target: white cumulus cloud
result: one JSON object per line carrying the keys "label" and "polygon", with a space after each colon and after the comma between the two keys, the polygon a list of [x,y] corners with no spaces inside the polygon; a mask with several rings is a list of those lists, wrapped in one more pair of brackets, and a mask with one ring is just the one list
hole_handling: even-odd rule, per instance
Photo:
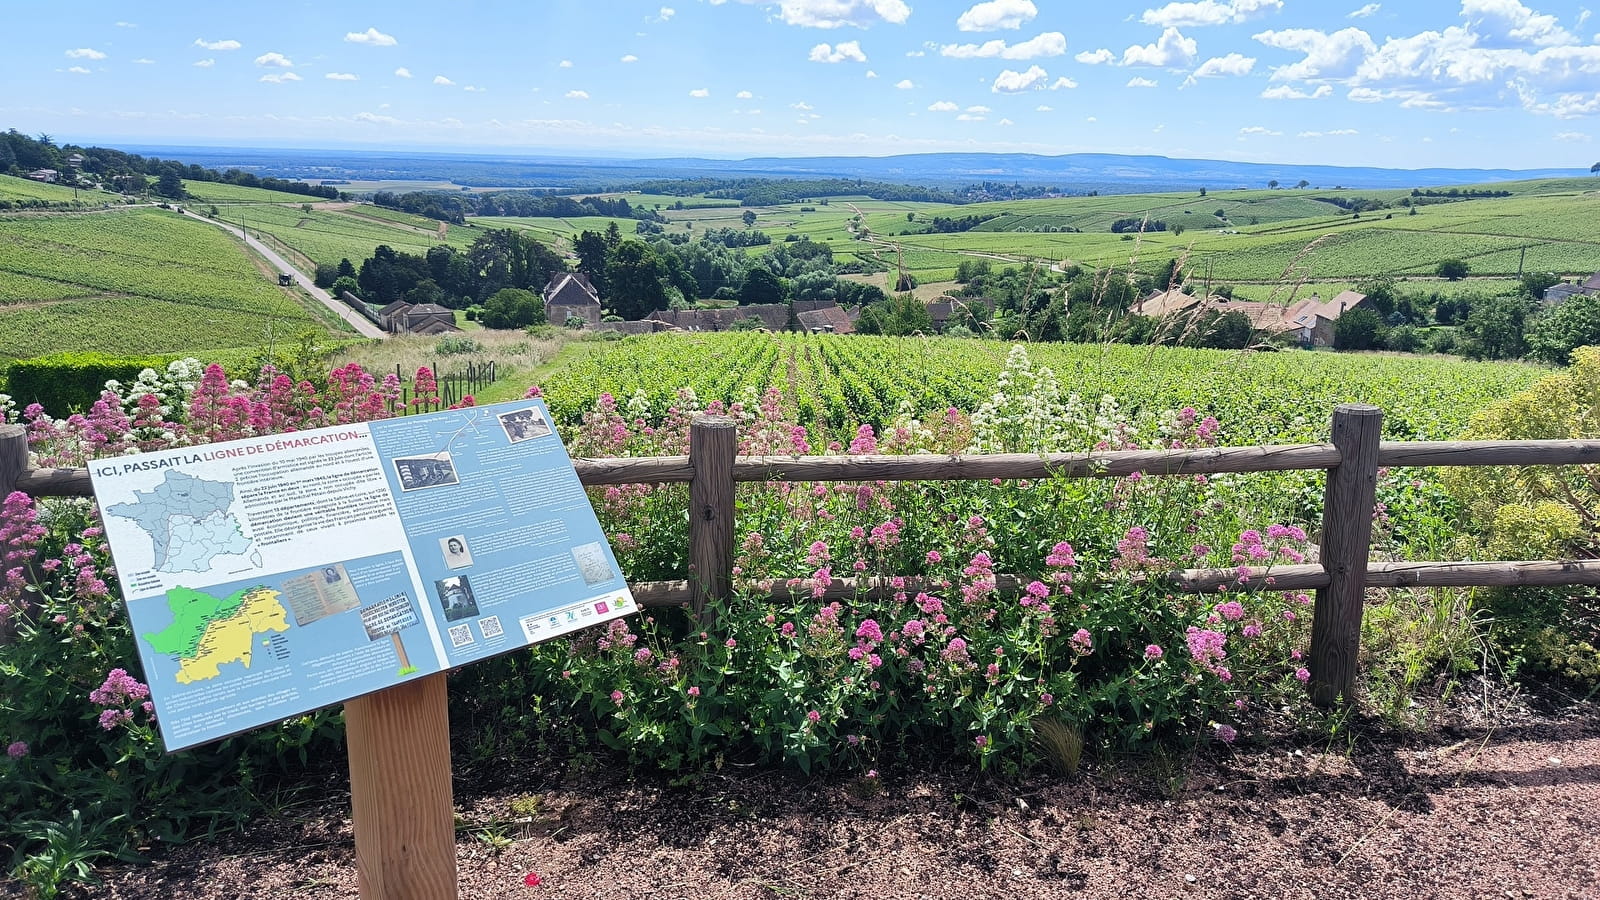
{"label": "white cumulus cloud", "polygon": [[481,87],[474,85],[467,85],[462,89],[467,92],[480,93],[487,92],[486,88]]}
{"label": "white cumulus cloud", "polygon": [[1115,59],[1115,55],[1108,49],[1100,48],[1092,51],[1084,51],[1075,55],[1074,59],[1080,63],[1088,65],[1096,65],[1110,63]]}
{"label": "white cumulus cloud", "polygon": [[196,61],[192,64],[194,67],[207,68],[212,68],[215,64],[215,59],[207,58]]}
{"label": "white cumulus cloud", "polygon": [[1325,131],[1302,131],[1297,134],[1297,138],[1318,138],[1326,136],[1351,136],[1358,135],[1359,131],[1355,129],[1336,129]]}
{"label": "white cumulus cloud", "polygon": [[1461,12],[1474,30],[1505,43],[1541,46],[1562,46],[1578,43],[1578,38],[1559,25],[1556,16],[1538,13],[1516,0],[1463,0]]}
{"label": "white cumulus cloud", "polygon": [[858,41],[841,42],[835,46],[825,43],[819,43],[811,49],[808,59],[813,62],[824,63],[838,63],[846,61],[867,62],[867,57],[861,49]]}
{"label": "white cumulus cloud", "polygon": [[1243,136],[1253,135],[1270,136],[1281,136],[1282,131],[1275,131],[1265,127],[1259,126],[1242,127],[1238,133]]}
{"label": "white cumulus cloud", "polygon": [[904,24],[911,14],[911,7],[902,0],[778,0],[779,16],[784,23],[795,26],[830,29],[848,26],[864,28],[877,23]]}
{"label": "white cumulus cloud", "polygon": [[1381,8],[1380,3],[1368,3],[1348,14],[1347,17],[1353,19],[1370,17],[1378,12]]}
{"label": "white cumulus cloud", "polygon": [[747,90],[741,90],[735,95],[737,99],[753,99],[753,93]]}
{"label": "white cumulus cloud", "polygon": [[302,81],[302,77],[297,74],[292,72],[284,72],[282,73],[272,73],[266,74],[260,77],[259,81],[270,83],[282,83]]}
{"label": "white cumulus cloud", "polygon": [[436,85],[450,86],[454,86],[456,82],[442,75],[436,75],[431,82]]}
{"label": "white cumulus cloud", "polygon": [[393,74],[398,77],[409,79],[413,77],[413,76],[409,69],[405,67],[400,67],[395,70]]}
{"label": "white cumulus cloud", "polygon": [[1283,7],[1282,0],[1228,0],[1224,3],[1217,0],[1198,0],[1198,2],[1172,2],[1158,9],[1147,9],[1140,18],[1143,24],[1166,27],[1211,26],[1238,23],[1279,10]]}
{"label": "white cumulus cloud", "polygon": [[568,99],[573,99],[584,100],[589,99],[589,95],[586,91],[580,90],[568,90],[564,96]]}
{"label": "white cumulus cloud", "polygon": [[1247,75],[1252,71],[1257,60],[1251,57],[1246,57],[1234,51],[1222,57],[1214,57],[1205,61],[1192,72],[1184,82],[1185,86],[1193,86],[1199,79],[1206,78],[1235,77]]}
{"label": "white cumulus cloud", "polygon": [[1057,77],[1055,82],[1051,84],[1050,90],[1071,89],[1078,87],[1077,82],[1065,76]]}
{"label": "white cumulus cloud", "polygon": [[1123,53],[1122,64],[1132,66],[1174,67],[1187,65],[1193,62],[1197,52],[1196,41],[1181,34],[1177,27],[1168,26],[1153,44],[1129,46]]}
{"label": "white cumulus cloud", "polygon": [[574,66],[573,62],[569,59],[563,59],[558,63],[558,67],[563,69],[570,68]]}
{"label": "white cumulus cloud", "polygon": [[1010,45],[1002,39],[991,40],[981,44],[949,44],[940,46],[940,55],[953,58],[998,58],[1016,60],[1027,60],[1036,58],[1060,56],[1066,52],[1067,44],[1064,34],[1058,32],[1046,32],[1026,41]]}
{"label": "white cumulus cloud", "polygon": [[358,81],[359,77],[352,73],[328,72],[324,77],[329,80],[342,81]]}
{"label": "white cumulus cloud", "polygon": [[133,60],[133,64],[146,65],[154,64],[156,60],[141,57]]}
{"label": "white cumulus cloud", "polygon": [[210,41],[203,39],[195,39],[193,46],[213,51],[230,51],[239,49],[243,46],[239,41],[230,39],[226,40]]}
{"label": "white cumulus cloud", "polygon": [[1151,79],[1136,76],[1128,81],[1126,87],[1147,88],[1154,88],[1158,86],[1158,82]]}
{"label": "white cumulus cloud", "polygon": [[953,112],[959,109],[958,105],[949,101],[937,101],[927,107],[929,111],[942,112]]}
{"label": "white cumulus cloud", "polygon": [[1017,93],[1032,89],[1042,89],[1048,77],[1046,70],[1036,64],[1023,71],[1004,70],[997,76],[991,87],[993,93]]}
{"label": "white cumulus cloud", "polygon": [[256,58],[254,61],[257,66],[270,67],[290,68],[294,65],[292,61],[281,53],[275,52],[269,52]]}
{"label": "white cumulus cloud", "polygon": [[391,35],[380,32],[375,27],[370,27],[364,31],[347,33],[343,39],[347,42],[363,44],[374,46],[394,46],[399,42]]}
{"label": "white cumulus cloud", "polygon": [[1261,92],[1259,96],[1263,99],[1274,100],[1292,100],[1321,99],[1332,95],[1334,89],[1329,85],[1324,84],[1319,86],[1309,93],[1288,85],[1280,85],[1269,88]]}
{"label": "white cumulus cloud", "polygon": [[909,79],[904,79],[896,83],[895,88],[903,90],[909,90],[915,88],[915,83]]}
{"label": "white cumulus cloud", "polygon": [[1318,30],[1302,28],[1266,31],[1253,35],[1253,39],[1270,47],[1303,53],[1304,57],[1298,62],[1274,69],[1272,79],[1278,81],[1293,81],[1323,78],[1345,78],[1353,75],[1364,60],[1378,49],[1371,37],[1359,28],[1349,27],[1329,34]]}
{"label": "white cumulus cloud", "polygon": [[81,66],[75,66],[68,67],[66,71],[73,74],[87,75],[91,74],[90,70]]}
{"label": "white cumulus cloud", "polygon": [[699,88],[689,91],[689,96],[693,98],[705,98],[710,96],[709,90],[704,88]]}
{"label": "white cumulus cloud", "polygon": [[1041,104],[1035,108],[1035,112],[1049,112],[1053,111],[1053,107],[1047,105]]}
{"label": "white cumulus cloud", "polygon": [[625,64],[637,62],[639,58],[635,55],[631,54],[626,54],[620,58],[620,62]]}
{"label": "white cumulus cloud", "polygon": [[1038,9],[1031,0],[990,0],[976,4],[961,14],[957,21],[957,28],[964,32],[976,32],[1018,29],[1038,15]]}
{"label": "white cumulus cloud", "polygon": [[66,57],[76,59],[102,60],[107,58],[106,54],[100,51],[89,48],[70,49],[64,53]]}

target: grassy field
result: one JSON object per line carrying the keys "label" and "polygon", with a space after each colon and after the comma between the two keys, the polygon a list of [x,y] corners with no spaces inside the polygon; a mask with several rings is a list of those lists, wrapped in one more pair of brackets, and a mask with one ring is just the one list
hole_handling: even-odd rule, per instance
{"label": "grassy field", "polygon": [[[406,223],[374,217],[370,206],[333,209],[314,207],[308,214],[298,206],[268,204],[225,209],[220,217],[232,224],[239,224],[241,218],[249,231],[265,233],[313,263],[336,264],[345,257],[358,265],[380,245],[387,245],[397,250],[420,254],[441,242],[437,237],[437,223],[421,217],[410,217]],[[449,237],[443,242],[463,247],[470,243],[472,235],[469,229],[451,228]]]}
{"label": "grassy field", "polygon": [[195,351],[246,346],[263,342],[273,333],[280,339],[322,323],[297,295],[273,285],[236,242],[215,227],[149,207],[96,213],[0,217],[0,303],[6,304],[0,320],[0,360],[66,350],[89,349],[115,353]]}
{"label": "grassy field", "polygon": [[75,192],[73,188],[4,175],[0,175],[0,201],[22,201],[35,200],[55,204],[68,204],[77,203],[98,205],[104,202],[120,201],[120,195],[102,191],[80,190]]}
{"label": "grassy field", "polygon": [[197,202],[224,204],[229,203],[290,203],[321,202],[322,198],[313,197],[286,192],[247,187],[224,183],[185,180],[183,184],[186,192]]}

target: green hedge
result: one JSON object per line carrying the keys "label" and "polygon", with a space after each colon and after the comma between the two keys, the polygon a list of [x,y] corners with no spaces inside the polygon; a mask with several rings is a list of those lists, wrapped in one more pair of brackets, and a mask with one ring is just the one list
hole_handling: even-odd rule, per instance
{"label": "green hedge", "polygon": [[88,352],[70,352],[13,361],[6,373],[7,391],[20,408],[37,402],[50,414],[58,417],[88,409],[100,396],[106,382],[113,379],[126,383],[134,381],[144,368],[164,369],[173,356],[120,357]]}

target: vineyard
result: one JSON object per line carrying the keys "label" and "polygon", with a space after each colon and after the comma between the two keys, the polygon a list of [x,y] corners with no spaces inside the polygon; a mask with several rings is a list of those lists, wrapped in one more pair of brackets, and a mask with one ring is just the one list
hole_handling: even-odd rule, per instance
{"label": "vineyard", "polygon": [[216,228],[155,208],[141,208],[88,214],[0,217],[0,304],[11,305],[0,322],[0,360],[67,350],[92,349],[118,354],[216,349],[260,344],[270,332],[287,336],[318,324],[302,305],[271,284],[230,238]]}
{"label": "vineyard", "polygon": [[[742,333],[705,335],[651,335],[615,342],[570,363],[541,384],[560,425],[576,426],[604,392],[625,406],[632,399],[645,418],[661,415],[677,402],[677,388],[691,387],[701,403],[746,401],[775,386],[793,405],[797,418],[817,438],[847,442],[858,423],[882,426],[903,411],[934,417],[951,407],[970,412],[991,395],[1010,348],[1005,343],[953,339]],[[1471,410],[1527,387],[1542,373],[1532,366],[1405,358],[1302,353],[1236,353],[1168,348],[1038,344],[1028,348],[1034,364],[1052,369],[1063,394],[1075,393],[1092,405],[1108,394],[1130,415],[1192,405],[1232,424],[1229,443],[1310,440],[1324,434],[1329,409],[1341,402],[1369,402],[1385,409],[1385,431],[1395,439],[1442,439],[1457,436]]]}

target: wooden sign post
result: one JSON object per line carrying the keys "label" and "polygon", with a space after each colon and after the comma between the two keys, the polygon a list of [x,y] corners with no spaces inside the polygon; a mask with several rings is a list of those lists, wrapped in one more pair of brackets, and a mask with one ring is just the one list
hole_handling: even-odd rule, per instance
{"label": "wooden sign post", "polygon": [[345,702],[345,710],[356,855],[360,894],[363,900],[452,900],[458,896],[446,677],[442,672]]}

